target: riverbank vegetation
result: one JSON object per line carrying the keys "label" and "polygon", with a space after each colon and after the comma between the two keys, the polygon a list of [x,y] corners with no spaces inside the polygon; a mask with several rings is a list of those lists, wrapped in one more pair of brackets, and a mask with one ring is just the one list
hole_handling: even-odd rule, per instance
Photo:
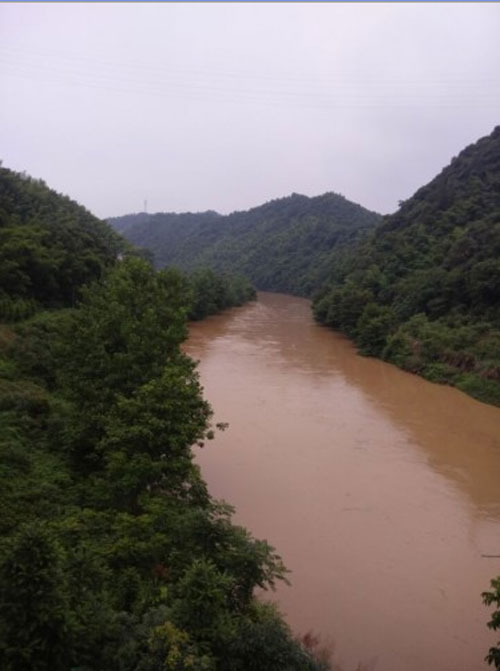
{"label": "riverbank vegetation", "polygon": [[[193,460],[192,447],[213,437],[212,410],[203,396],[195,365],[181,350],[189,311],[198,318],[233,299],[243,300],[250,290],[240,279],[234,286],[206,271],[191,279],[172,269],[156,272],[146,260],[128,254],[117,236],[67,199],[61,199],[41,183],[2,171],[2,195],[11,190],[12,198],[1,198],[1,227],[9,246],[3,248],[2,296],[18,309],[5,310],[0,328],[0,504],[0,652],[2,669],[9,671],[166,671],[322,671],[329,665],[295,639],[277,610],[253,598],[255,587],[268,589],[286,578],[286,570],[273,548],[232,523],[230,506],[212,499]],[[66,260],[64,218],[82,234]],[[35,294],[38,278],[33,269],[45,280],[46,291]],[[196,305],[192,298],[196,285],[205,288],[206,306],[200,290]]]}
{"label": "riverbank vegetation", "polygon": [[365,354],[381,357],[433,381],[452,384],[482,401],[500,405],[500,126],[492,134],[466,149],[432,181],[404,203],[394,215],[388,217],[360,243],[337,259],[330,282],[317,292],[313,305],[314,315],[318,321],[348,334]]}
{"label": "riverbank vegetation", "polygon": [[239,306],[256,298],[256,292],[253,286],[244,276],[237,274],[217,274],[209,268],[200,268],[186,277],[190,291],[188,318],[194,320],[199,320],[222,311],[230,307]]}

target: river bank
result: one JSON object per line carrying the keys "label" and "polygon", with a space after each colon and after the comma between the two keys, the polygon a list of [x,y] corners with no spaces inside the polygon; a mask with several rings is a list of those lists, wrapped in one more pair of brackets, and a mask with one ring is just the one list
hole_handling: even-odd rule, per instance
{"label": "river bank", "polygon": [[313,323],[307,300],[272,294],[259,294],[259,301],[192,326],[187,352],[200,361],[201,379],[218,421],[228,421],[231,427],[196,456],[213,494],[236,505],[236,519],[276,546],[291,571],[292,588],[281,587],[276,596],[296,632],[312,630],[335,642],[338,658],[348,669],[372,660],[381,671],[442,671],[460,669],[471,671],[487,668],[482,660],[494,637],[486,628],[488,614],[479,596],[500,569],[500,560],[480,556],[500,552],[500,494],[496,479],[500,468],[500,410],[480,403],[451,388],[433,384],[383,362],[358,356],[348,340]]}

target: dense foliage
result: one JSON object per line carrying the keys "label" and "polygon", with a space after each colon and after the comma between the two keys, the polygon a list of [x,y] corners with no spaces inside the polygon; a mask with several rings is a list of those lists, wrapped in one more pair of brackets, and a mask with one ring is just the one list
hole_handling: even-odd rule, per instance
{"label": "dense foliage", "polygon": [[114,218],[109,221],[133,243],[153,250],[157,267],[172,265],[188,270],[206,266],[218,271],[243,273],[261,290],[280,291],[307,296],[327,278],[332,261],[338,250],[351,242],[381,219],[378,215],[333,193],[311,198],[297,194],[270,202],[253,209],[222,216],[214,212],[177,214],[140,214]]}
{"label": "dense foliage", "polygon": [[188,281],[191,291],[188,318],[195,320],[199,320],[233,306],[240,306],[247,302],[256,298],[255,289],[245,277],[235,274],[227,274],[219,275],[207,268],[201,268],[188,275]]}
{"label": "dense foliage", "polygon": [[80,288],[85,284],[101,276],[104,270],[114,262],[118,253],[123,250],[124,240],[117,235],[104,223],[73,201],[48,188],[43,182],[9,170],[0,166],[0,319],[11,320],[25,317],[33,313],[39,306],[52,307],[71,306],[79,297]]}
{"label": "dense foliage", "polygon": [[340,258],[332,269],[331,282],[318,292],[313,306],[315,315],[320,322],[344,331],[354,339],[364,353],[382,357],[410,371],[418,373],[434,381],[451,383],[481,400],[500,405],[500,126],[491,135],[468,147],[430,183],[405,202],[395,214],[387,217],[370,235]]}
{"label": "dense foliage", "polygon": [[[199,317],[249,293],[241,279],[235,283],[204,271],[190,279],[173,269],[156,273],[145,260],[128,256],[105,271],[104,263],[94,283],[79,289],[80,301],[76,307],[54,308],[67,304],[60,299],[24,320],[0,326],[0,668],[11,671],[313,671],[328,668],[295,639],[275,609],[254,600],[254,587],[268,588],[286,577],[285,567],[272,548],[231,522],[231,508],[211,498],[194,462],[191,447],[212,437],[210,405],[204,400],[195,365],[181,350],[189,310]],[[94,238],[89,235],[89,249],[78,249],[75,260],[94,249]]]}
{"label": "dense foliage", "polygon": [[212,436],[210,407],[203,398],[195,366],[179,347],[186,334],[186,317],[191,289],[185,277],[173,270],[156,273],[145,261],[129,258],[117,265],[102,282],[85,290],[79,308],[39,313],[13,330],[4,328],[0,402],[2,409],[2,465],[0,473],[2,503],[0,565],[0,646],[3,669],[160,670],[309,669],[323,668],[292,636],[276,611],[254,600],[254,587],[268,587],[285,576],[285,569],[271,547],[230,522],[231,508],[211,499],[192,459],[191,446]]}

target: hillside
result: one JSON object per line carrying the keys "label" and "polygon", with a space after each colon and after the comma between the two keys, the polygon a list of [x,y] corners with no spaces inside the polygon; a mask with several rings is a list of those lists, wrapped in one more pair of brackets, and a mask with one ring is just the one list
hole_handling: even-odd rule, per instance
{"label": "hillside", "polygon": [[364,353],[382,357],[432,380],[451,383],[482,400],[500,405],[500,126],[491,135],[466,148],[434,179],[401,205],[396,213],[385,218],[372,233],[332,268],[332,281],[321,290],[314,303],[314,313],[320,322],[342,330],[354,339]]}
{"label": "hillside", "polygon": [[79,290],[85,284],[101,276],[103,270],[113,264],[119,251],[123,249],[125,241],[107,225],[68,197],[63,196],[48,188],[43,181],[0,167],[0,319],[16,319],[32,313],[37,306],[59,307],[72,305],[79,296]]}
{"label": "hillside", "polygon": [[0,194],[3,314],[0,325],[0,661],[1,671],[161,671],[167,668],[182,671],[250,671],[257,668],[278,671],[328,671],[328,663],[296,639],[276,609],[254,599],[254,588],[271,588],[286,576],[286,569],[272,547],[231,522],[232,507],[212,499],[193,459],[192,446],[210,440],[222,424],[211,427],[212,410],[203,396],[195,364],[180,348],[187,333],[186,314],[196,319],[252,297],[252,288],[241,278],[220,277],[207,269],[189,278],[172,268],[157,273],[148,262],[129,252],[117,255],[123,243],[115,233],[79,205],[47,188],[43,183],[3,169]]}
{"label": "hillside", "polygon": [[311,198],[296,194],[285,198],[274,200],[255,208],[223,216],[214,212],[175,214],[131,215],[109,219],[109,223],[119,230],[134,244],[147,248],[154,252],[156,266],[174,265],[187,270],[205,266],[221,271],[239,272],[248,277],[259,289],[287,292],[300,295],[308,295],[327,278],[333,255],[339,249],[380,221],[380,216],[333,193]]}

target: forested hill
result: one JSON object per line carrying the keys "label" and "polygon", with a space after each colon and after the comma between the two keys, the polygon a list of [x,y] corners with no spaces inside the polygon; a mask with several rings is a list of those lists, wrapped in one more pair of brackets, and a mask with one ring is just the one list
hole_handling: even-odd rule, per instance
{"label": "forested hill", "polygon": [[152,215],[140,214],[108,219],[109,223],[119,230],[133,243],[147,248],[154,252],[156,266],[174,265],[187,270],[205,266],[221,271],[240,272],[249,278],[259,289],[281,291],[308,296],[316,287],[327,279],[333,256],[338,249],[380,221],[380,216],[334,193],[328,193],[321,196],[311,198],[297,194],[271,201],[259,207],[222,216],[214,212],[176,214],[160,213]]}
{"label": "forested hill", "polygon": [[375,231],[332,269],[333,282],[323,288],[314,305],[315,314],[319,321],[344,331],[356,341],[363,352],[381,357],[436,381],[449,382],[483,400],[500,405],[500,126],[491,135],[464,149],[438,176],[403,203],[396,214],[386,217]]}
{"label": "forested hill", "polygon": [[126,250],[118,255],[123,241],[105,224],[72,201],[48,189],[43,183],[3,169],[0,176],[1,243],[0,400],[0,664],[1,671],[164,671],[168,669],[179,671],[326,671],[330,666],[313,638],[297,640],[274,607],[255,600],[254,589],[273,587],[287,572],[273,548],[231,522],[231,507],[212,499],[193,459],[192,446],[211,439],[216,428],[225,429],[224,423],[211,426],[212,411],[203,394],[194,362],[180,348],[187,333],[186,314],[198,319],[253,295],[245,280],[217,276],[210,270],[201,270],[189,278],[174,268],[156,272],[149,263]]}
{"label": "forested hill", "polygon": [[29,315],[37,306],[58,307],[72,305],[79,296],[79,289],[86,283],[99,277],[104,269],[114,263],[117,255],[126,242],[107,225],[68,197],[60,195],[46,186],[44,182],[0,167],[0,317],[9,320]]}

